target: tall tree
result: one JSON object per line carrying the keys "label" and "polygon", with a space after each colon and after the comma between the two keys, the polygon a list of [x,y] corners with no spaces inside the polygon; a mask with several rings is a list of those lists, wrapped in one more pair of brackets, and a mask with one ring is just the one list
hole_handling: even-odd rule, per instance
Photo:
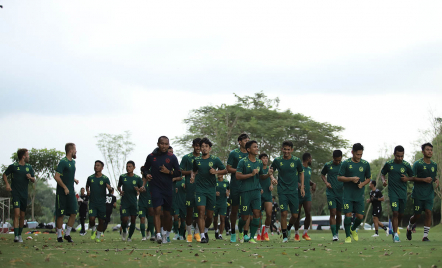
{"label": "tall tree", "polygon": [[[31,216],[32,220],[35,220],[35,200],[37,191],[36,190],[36,185],[40,182],[45,182],[54,177],[56,168],[59,161],[65,154],[64,152],[58,151],[55,149],[37,149],[33,148],[29,150],[30,161],[29,159],[29,164],[33,167],[36,181],[30,187],[29,195],[31,199]],[[10,158],[14,163],[18,161],[17,153],[15,151]],[[6,170],[7,165],[2,165],[2,171]]]}
{"label": "tall tree", "polygon": [[102,154],[104,158],[105,165],[111,179],[111,183],[115,189],[116,188],[120,175],[125,172],[125,166],[128,155],[132,152],[135,145],[130,139],[131,135],[130,131],[125,131],[124,134],[118,134],[114,135],[105,133],[101,133],[96,136],[98,140],[96,144]]}

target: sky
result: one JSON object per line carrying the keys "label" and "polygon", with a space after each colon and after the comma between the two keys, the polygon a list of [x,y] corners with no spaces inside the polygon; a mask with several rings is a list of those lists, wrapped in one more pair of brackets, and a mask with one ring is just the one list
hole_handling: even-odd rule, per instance
{"label": "sky", "polygon": [[139,167],[155,146],[158,136],[165,135],[173,138],[187,132],[183,121],[191,110],[203,106],[235,103],[234,93],[243,96],[262,91],[271,98],[280,97],[280,109],[304,114],[317,121],[344,126],[342,136],[351,143],[361,142],[365,147],[363,159],[373,160],[400,143],[406,148],[405,158],[409,160],[422,138],[421,131],[430,128],[429,111],[442,117],[442,30],[442,1],[370,1],[366,3],[358,1],[75,1],[21,1],[3,0],[0,15],[0,123],[0,164],[9,164],[11,154],[19,148],[55,148],[63,152],[65,142],[75,142],[77,146],[77,178],[83,186],[88,176],[92,174],[94,161],[102,157],[96,145],[96,135],[103,133],[119,134],[128,129],[136,146],[130,157]]}

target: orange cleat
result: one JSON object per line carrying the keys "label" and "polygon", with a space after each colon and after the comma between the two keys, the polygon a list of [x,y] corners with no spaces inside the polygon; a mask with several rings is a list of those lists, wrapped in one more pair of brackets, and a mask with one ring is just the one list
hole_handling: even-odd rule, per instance
{"label": "orange cleat", "polygon": [[270,240],[268,236],[268,233],[265,233],[264,238],[263,242],[264,241],[269,241]]}
{"label": "orange cleat", "polygon": [[195,233],[194,236],[194,238],[198,241],[196,242],[201,242],[201,238],[199,233]]}
{"label": "orange cleat", "polygon": [[257,237],[257,241],[261,241],[262,239],[261,235],[258,234]]}
{"label": "orange cleat", "polygon": [[294,241],[300,241],[300,239],[299,234],[295,234]]}
{"label": "orange cleat", "polygon": [[306,232],[302,237],[304,239],[308,241],[312,240],[311,239]]}
{"label": "orange cleat", "polygon": [[192,243],[193,241],[192,236],[193,235],[189,234],[187,236],[187,241],[188,243]]}

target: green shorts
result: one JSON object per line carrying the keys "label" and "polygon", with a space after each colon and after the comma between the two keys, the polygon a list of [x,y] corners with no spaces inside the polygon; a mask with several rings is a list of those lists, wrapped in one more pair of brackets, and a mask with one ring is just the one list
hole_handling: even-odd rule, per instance
{"label": "green shorts", "polygon": [[149,211],[149,208],[144,206],[142,206],[140,207],[139,205],[138,210],[138,214],[139,218],[147,218],[145,217],[149,216],[148,209]]}
{"label": "green shorts", "polygon": [[232,192],[231,190],[230,196],[231,202],[231,206],[239,206],[240,204],[240,193],[235,191],[236,192]]}
{"label": "green shorts", "polygon": [[287,211],[289,208],[291,212],[291,214],[298,214],[299,212],[299,202],[297,194],[278,194],[280,207],[281,211]]}
{"label": "green shorts", "polygon": [[195,207],[195,194],[197,194],[193,191],[194,192],[187,192],[186,195],[186,207]]}
{"label": "green shorts", "polygon": [[56,196],[56,206],[55,204],[56,210],[56,216],[59,217],[65,215],[70,216],[68,215],[77,214],[78,212],[78,205],[76,196],[74,191],[72,191],[67,195],[64,194],[66,193],[57,193]]}
{"label": "green shorts", "polygon": [[122,206],[121,213],[121,217],[136,216],[138,215],[138,209],[136,205],[130,205],[126,206]]}
{"label": "green shorts", "polygon": [[196,192],[195,197],[196,206],[198,207],[201,206],[205,206],[206,208],[206,210],[215,210],[216,200],[216,192],[210,193],[204,193]]}
{"label": "green shorts", "polygon": [[241,215],[253,215],[253,210],[261,210],[261,195],[260,190],[251,190],[253,191],[248,191],[241,193],[240,198],[240,203],[239,207],[241,211]]}
{"label": "green shorts", "polygon": [[364,215],[365,205],[364,201],[349,201],[343,200],[344,204],[344,213],[355,213],[359,214]]}
{"label": "green shorts", "polygon": [[334,209],[341,212],[343,209],[343,198],[341,197],[337,197],[327,196],[327,202],[329,210]]}
{"label": "green shorts", "polygon": [[422,212],[422,211],[429,210],[431,211],[433,207],[433,199],[422,200],[418,199],[413,199],[414,209],[414,214],[418,214]]}
{"label": "green shorts", "polygon": [[311,194],[307,194],[309,195],[305,195],[304,197],[300,197],[302,196],[298,195],[299,198],[298,199],[299,205],[303,204],[303,203],[308,201],[312,201],[312,199]]}
{"label": "green shorts", "polygon": [[16,208],[18,208],[21,210],[19,211],[26,211],[27,205],[27,198],[25,198],[17,196],[13,196],[12,198],[13,206],[14,210]]}
{"label": "green shorts", "polygon": [[265,209],[265,203],[272,203],[272,196],[266,195],[265,193],[261,195],[261,211],[264,211]]}
{"label": "green shorts", "polygon": [[106,205],[105,203],[101,205],[90,204],[89,207],[89,217],[97,217],[100,219],[106,219]]}
{"label": "green shorts", "polygon": [[227,205],[223,205],[225,206],[216,206],[215,210],[214,214],[215,212],[215,217],[219,216],[218,215],[222,216],[226,216],[227,210]]}
{"label": "green shorts", "polygon": [[400,199],[396,197],[389,197],[390,201],[391,208],[393,212],[397,211],[401,214],[404,213],[406,205],[407,200],[405,199]]}

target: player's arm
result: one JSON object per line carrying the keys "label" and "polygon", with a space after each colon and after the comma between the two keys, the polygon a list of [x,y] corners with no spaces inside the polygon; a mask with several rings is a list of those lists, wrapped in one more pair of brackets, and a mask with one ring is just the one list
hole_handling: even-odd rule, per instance
{"label": "player's arm", "polygon": [[152,178],[152,175],[150,174],[151,166],[151,155],[149,154],[146,159],[145,163],[142,168],[142,176],[145,177],[149,180],[153,179]]}
{"label": "player's arm", "polygon": [[380,201],[385,201],[385,199],[383,195],[382,194],[381,192],[381,197],[378,197],[377,200]]}
{"label": "player's arm", "polygon": [[187,176],[187,175],[191,175],[192,170],[186,170],[187,165],[190,160],[191,162],[191,160],[187,155],[183,157],[180,164],[180,167],[182,175]]}
{"label": "player's arm", "polygon": [[7,176],[5,171],[2,176],[6,186],[6,190],[8,191],[12,191],[12,190],[7,179]]}
{"label": "player's arm", "polygon": [[60,173],[56,172],[54,178],[59,186],[64,189],[65,194],[68,195],[69,193],[69,191],[65,184],[63,182],[60,176]]}
{"label": "player's arm", "polygon": [[260,175],[260,179],[266,179],[272,176],[273,174],[273,167],[270,167],[268,173],[264,175]]}
{"label": "player's arm", "polygon": [[86,184],[85,189],[88,196],[90,196],[90,181],[88,177]]}
{"label": "player's arm", "polygon": [[228,173],[228,172],[225,166],[224,166],[219,158],[216,158],[216,166],[217,170],[216,170],[212,167],[210,170],[210,172],[211,174],[224,175]]}
{"label": "player's arm", "polygon": [[118,207],[117,206],[116,197],[114,196],[112,196],[113,207],[114,209]]}
{"label": "player's arm", "polygon": [[32,166],[30,169],[30,173],[27,173],[26,175],[28,180],[29,180],[33,183],[35,182],[35,178],[33,168],[32,170]]}
{"label": "player's arm", "polygon": [[301,182],[301,196],[303,197],[305,196],[305,192],[304,177],[304,172],[300,172],[302,173],[299,173],[299,178]]}
{"label": "player's arm", "polygon": [[228,172],[228,173],[235,174],[237,170],[238,169],[233,168],[232,165],[234,161],[234,152],[232,151],[229,155],[227,162],[227,164],[226,168]]}
{"label": "player's arm", "polygon": [[365,181],[359,184],[358,185],[359,188],[362,188],[366,185],[370,183],[371,179],[370,178],[366,178]]}
{"label": "player's arm", "polygon": [[122,188],[123,180],[121,176],[120,175],[119,181],[117,187],[117,191],[119,192],[120,196],[123,196],[124,192],[123,190],[122,192],[121,186]]}

